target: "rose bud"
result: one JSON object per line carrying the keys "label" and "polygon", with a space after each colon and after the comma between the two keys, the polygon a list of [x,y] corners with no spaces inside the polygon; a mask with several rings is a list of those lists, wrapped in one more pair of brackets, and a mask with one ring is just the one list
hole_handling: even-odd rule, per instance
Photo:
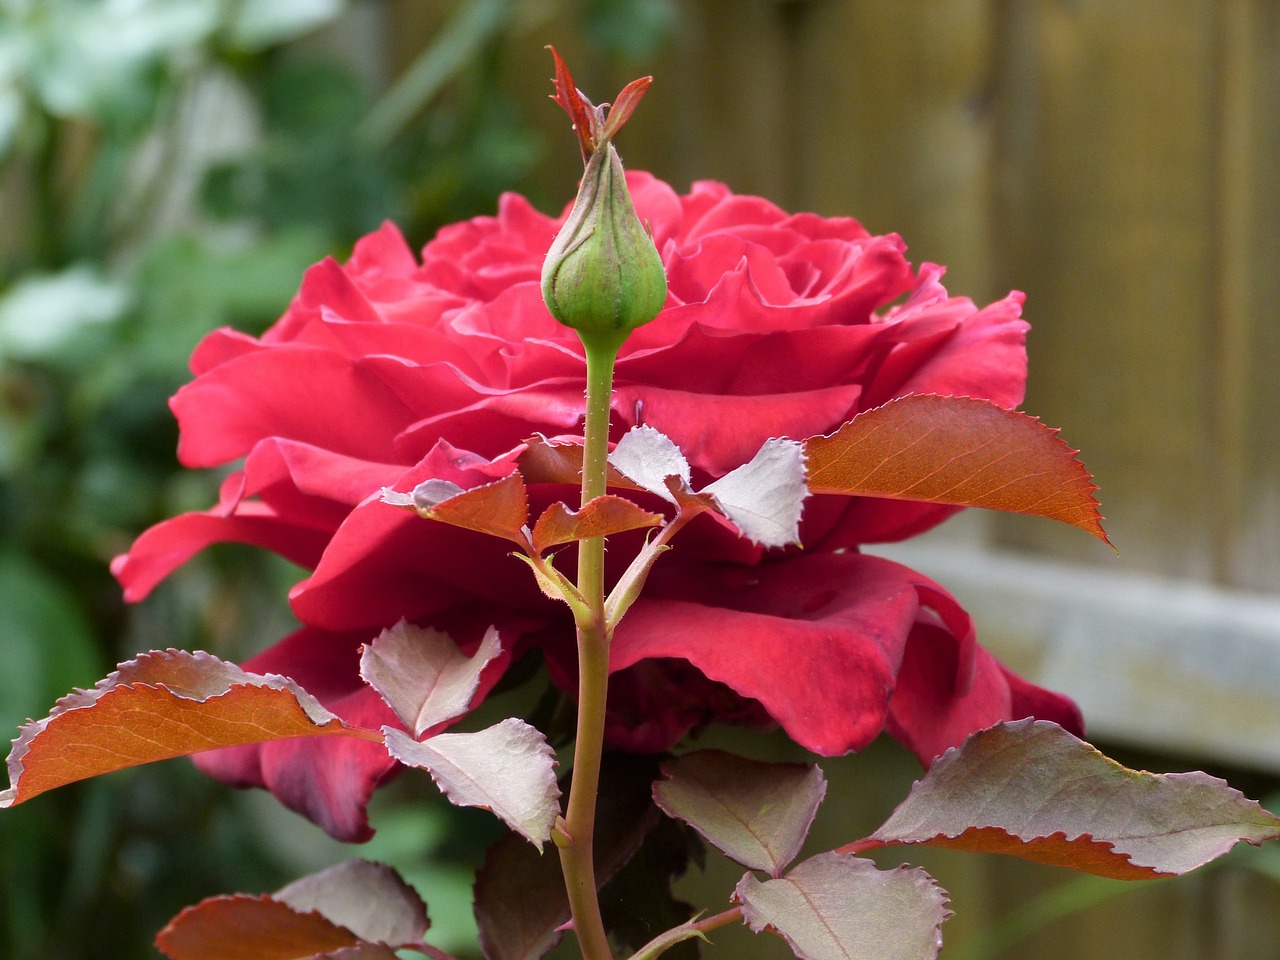
{"label": "rose bud", "polygon": [[546,255],[541,276],[542,296],[552,316],[581,334],[609,336],[620,344],[627,332],[654,319],[667,299],[666,271],[648,229],[638,218],[612,139],[626,122],[652,80],[647,76],[626,85],[606,114],[607,103],[597,107],[576,89],[570,72],[554,48],[550,48],[556,65],[556,100],[572,118],[586,168],[571,212]]}
{"label": "rose bud", "polygon": [[610,142],[590,156],[571,214],[549,250],[542,271],[542,294],[549,310],[558,321],[581,332],[625,332],[655,319],[667,298],[667,285],[664,267],[652,239],[637,216],[616,150]]}

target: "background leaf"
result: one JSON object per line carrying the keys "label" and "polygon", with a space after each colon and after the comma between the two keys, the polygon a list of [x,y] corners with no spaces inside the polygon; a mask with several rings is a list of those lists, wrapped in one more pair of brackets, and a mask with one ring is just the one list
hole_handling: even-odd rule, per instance
{"label": "background leaf", "polygon": [[[156,937],[156,947],[172,960],[304,960],[359,945],[360,939],[350,931],[314,912],[303,913],[269,896],[230,895],[210,898],[182,911]],[[388,960],[396,954],[388,949]]]}
{"label": "background leaf", "polygon": [[654,801],[669,816],[685,821],[734,861],[777,878],[800,850],[827,788],[820,767],[759,761],[716,750],[702,750],[662,763],[663,778],[653,784]]}
{"label": "background leaf", "polygon": [[924,960],[936,956],[941,944],[940,925],[949,915],[945,893],[922,869],[903,866],[883,872],[872,862],[853,855],[832,852],[806,860],[781,879],[758,881],[751,873],[744,876],[735,890],[734,899],[741,903],[745,922],[757,933],[769,927],[782,935],[800,960]]}
{"label": "background leaf", "polygon": [[1255,844],[1280,837],[1280,819],[1217,778],[1201,773],[1155,774],[1127,769],[1051,722],[1023,720],[983,729],[941,756],[870,840],[884,844],[921,844],[1012,855],[1118,879],[1140,879],[1185,873],[1224,854],[1242,840]]}
{"label": "background leaf", "polygon": [[402,620],[363,648],[360,663],[360,674],[384,699],[404,724],[419,738],[431,728],[466,713],[471,707],[484,667],[501,653],[501,644],[497,630],[491,627],[486,631],[473,657],[464,655],[450,637],[442,631],[415,626]]}
{"label": "background leaf", "polygon": [[907,395],[860,414],[830,435],[804,440],[811,493],[860,495],[978,507],[1044,516],[1076,526],[1108,543],[1094,495],[1097,488],[1072,449],[1057,437],[1057,432],[1024,413],[1007,410],[985,400],[927,395]]}
{"label": "background leaf", "polygon": [[206,653],[171,650],[146,653],[120,667],[91,690],[77,692],[60,699],[47,718],[24,725],[7,761],[11,787],[0,793],[0,808],[10,807],[53,788],[115,770],[212,749],[298,737],[341,735],[381,741],[378,732],[348,726],[292,681],[282,677],[253,675]]}
{"label": "background leaf", "polygon": [[[684,925],[697,914],[694,906],[676,897],[672,890],[673,882],[687,872],[691,864],[704,866],[706,850],[700,837],[684,823],[668,818],[658,818],[658,823],[644,839],[639,849],[618,872],[602,885],[600,897],[603,920],[611,938],[623,952],[637,951],[651,943],[657,931],[670,930]],[[665,960],[696,960],[699,953],[691,932],[687,938],[676,941],[662,953]]]}
{"label": "background leaf", "polygon": [[413,889],[390,867],[359,859],[342,863],[292,883],[270,896],[231,895],[209,898],[180,912],[156,937],[156,946],[173,960],[309,960],[313,958],[340,958],[344,960],[396,960],[396,948],[419,949],[429,924],[424,904]]}
{"label": "background leaf", "polygon": [[4,611],[4,668],[0,670],[0,722],[7,731],[17,729],[26,719],[44,712],[61,694],[77,683],[89,682],[104,671],[95,649],[92,625],[81,612],[75,593],[30,558],[18,552],[0,549],[0,610]]}
{"label": "background leaf", "polygon": [[427,769],[438,786],[451,802],[460,806],[476,806],[488,809],[536,846],[550,839],[552,825],[559,812],[559,791],[554,774],[555,754],[540,731],[517,718],[510,718],[490,728],[472,733],[442,734],[420,743],[390,726],[383,729],[389,753],[404,764]]}

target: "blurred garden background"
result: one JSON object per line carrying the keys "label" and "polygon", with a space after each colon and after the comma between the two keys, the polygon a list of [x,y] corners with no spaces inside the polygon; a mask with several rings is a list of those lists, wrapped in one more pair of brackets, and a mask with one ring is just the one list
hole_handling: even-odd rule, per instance
{"label": "blurred garden background", "polygon": [[[857,216],[872,232],[901,232],[914,260],[948,264],[948,289],[987,303],[1013,288],[1027,291],[1032,376],[1025,409],[1061,429],[1096,475],[1118,557],[1064,526],[970,512],[918,543],[883,548],[951,587],[976,616],[984,642],[1023,674],[1078,698],[1097,741],[1124,762],[1159,770],[1209,768],[1275,808],[1280,766],[1280,22],[1275,0],[0,0],[0,725],[11,730],[144,648],[176,646],[239,659],[288,630],[287,590],[299,572],[258,552],[219,547],[195,559],[139,609],[125,609],[107,563],[151,522],[214,502],[218,477],[179,471],[167,398],[187,379],[186,358],[203,333],[223,324],[258,333],[282,312],[306,267],[391,218],[418,247],[443,223],[494,210],[499,192],[518,189],[550,212],[571,199],[579,169],[563,114],[551,102],[549,43],[557,44],[588,94],[600,100],[643,73],[657,81],[620,142],[624,159],[685,189],[693,179],[717,179],[790,208]],[[375,803],[373,845],[347,850],[262,796],[231,792],[177,761],[80,784],[0,815],[0,956],[17,960],[154,957],[149,939],[181,907],[218,892],[270,890],[306,871],[356,854],[395,862],[428,900],[441,947],[461,950],[469,928],[469,872],[494,830],[485,814],[444,808],[424,779],[405,777]],[[942,852],[920,858],[954,895],[944,958],[1280,958],[1280,853],[1249,850],[1191,878],[1136,887]],[[846,805],[829,804],[811,844],[838,843],[877,823],[919,772],[902,750],[879,744],[866,756],[826,764]],[[780,940],[726,931],[717,941],[751,956],[789,956]],[[732,889],[714,862],[697,882],[718,897]]]}

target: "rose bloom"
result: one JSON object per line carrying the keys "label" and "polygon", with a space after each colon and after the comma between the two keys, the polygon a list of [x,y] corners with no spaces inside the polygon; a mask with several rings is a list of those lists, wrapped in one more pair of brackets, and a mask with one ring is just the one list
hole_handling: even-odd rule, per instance
{"label": "rose bloom", "polygon": [[[485,669],[482,696],[525,651],[540,649],[554,682],[572,692],[576,673],[573,625],[566,606],[543,596],[506,541],[427,520],[379,501],[381,486],[404,492],[433,477],[472,487],[511,473],[522,442],[535,434],[580,434],[586,372],[577,334],[553,321],[540,297],[541,264],[561,221],[508,194],[496,214],[444,228],[417,258],[391,224],[360,240],[345,266],[329,259],[311,268],[284,316],[259,339],[225,328],[207,335],[192,357],[194,380],[173,397],[183,464],[205,469],[244,459],[211,511],[178,516],[147,531],[112,567],[131,602],[212,541],[235,541],[268,547],[312,572],[289,595],[301,628],[244,665],[248,670],[292,676],[344,720],[366,726],[398,723],[389,708],[358,676],[359,647],[402,618],[446,630],[468,651],[492,623],[500,632],[505,654]],[[1081,732],[1075,704],[1016,677],[976,643],[971,620],[947,591],[905,566],[858,552],[858,545],[910,537],[944,520],[955,508],[881,499],[816,496],[806,501],[799,548],[763,551],[706,514],[681,531],[617,631],[611,651],[610,744],[633,751],[661,751],[708,722],[778,723],[798,744],[825,756],[863,748],[885,729],[926,762],[973,731],[998,721],[1036,715]],[[650,225],[669,277],[669,299],[657,319],[636,331],[620,351],[612,406],[614,440],[634,424],[645,423],[673,438],[693,466],[695,489],[749,460],[767,438],[826,434],[862,411],[911,392],[977,397],[1011,408],[1022,400],[1026,367],[1020,293],[985,307],[948,295],[933,264],[913,271],[896,236],[872,236],[853,219],[786,214],[768,201],[703,181],[684,196],[645,173],[627,176],[640,217]],[[396,767],[377,743],[319,737],[214,751],[196,758],[204,770],[237,786],[261,786],[344,841],[371,836],[365,809],[372,792]],[[611,575],[618,576],[641,541],[634,533],[610,539]],[[577,497],[569,487],[533,486],[533,509]],[[572,576],[573,550],[565,550],[556,564]]]}

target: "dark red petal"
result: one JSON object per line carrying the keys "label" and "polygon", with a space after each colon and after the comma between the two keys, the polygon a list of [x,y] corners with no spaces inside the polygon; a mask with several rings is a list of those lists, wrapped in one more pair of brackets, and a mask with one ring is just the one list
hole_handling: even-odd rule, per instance
{"label": "dark red petal", "polygon": [[755,568],[668,566],[618,626],[611,653],[611,670],[621,670],[647,658],[682,658],[740,695],[755,700],[801,745],[826,756],[864,747],[881,732],[906,641],[921,608],[918,586],[939,587],[905,567],[879,558],[844,554],[792,557]]}
{"label": "dark red petal", "polygon": [[718,477],[751,460],[765,440],[774,437],[801,438],[828,432],[848,418],[845,413],[856,406],[862,389],[856,384],[803,392],[751,396],[702,393],[621,384],[615,392],[614,407],[622,423],[641,422],[669,436],[679,446],[691,464]]}
{"label": "dark red petal", "polygon": [[1068,697],[1031,683],[1000,664],[1000,668],[1009,686],[1011,700],[1010,719],[1020,719],[1028,717],[1053,721],[1081,739],[1085,738],[1085,723],[1079,706]]}
{"label": "dark red petal", "polygon": [[265,504],[249,503],[241,506],[233,516],[226,516],[219,510],[202,513],[188,513],[167,520],[148,529],[135,542],[128,553],[117,556],[112,562],[111,570],[123,587],[125,599],[133,603],[144,599],[159,582],[205,547],[217,542],[237,542],[260,546],[273,551],[301,566],[312,567],[318,562],[330,535],[329,529],[310,529],[282,519]]}
{"label": "dark red petal", "polygon": [[[650,749],[670,748],[662,740],[714,719],[724,722],[759,722],[754,702],[800,745],[826,756],[863,748],[885,728],[925,761],[991,723],[1033,715],[1079,730],[1078,712],[1069,700],[1018,679],[976,644],[972,622],[953,597],[934,582],[908,568],[880,558],[847,554],[790,556],[752,569],[730,565],[670,565],[620,624],[612,647],[611,668],[621,680],[611,708],[612,741]],[[671,660],[685,660],[715,684],[690,684],[683,695],[671,684]],[[573,668],[562,662],[552,669],[569,679]]]}
{"label": "dark red petal", "polygon": [[255,445],[242,471],[227,477],[218,506],[206,512],[180,515],[144,531],[127,554],[115,558],[111,568],[123,586],[129,603],[143,599],[160,580],[207,546],[221,542],[246,543],[272,550],[301,566],[312,568],[317,564],[329,539],[353,506],[373,495],[403,472],[399,466],[356,460],[303,444],[272,438]]}
{"label": "dark red petal", "polygon": [[377,323],[381,318],[344,267],[331,258],[326,258],[308,269],[304,274],[299,290],[285,313],[263,336],[263,343],[280,343],[295,340],[299,329],[326,313],[355,322]]}
{"label": "dark red petal", "polygon": [[390,221],[384,221],[378,229],[358,240],[345,267],[349,273],[359,278],[362,287],[376,284],[380,280],[409,276],[419,267],[413,253],[398,226]]}
{"label": "dark red petal", "polygon": [[913,629],[890,708],[887,728],[894,737],[914,751],[924,766],[950,747],[960,744],[969,734],[998,722],[1032,717],[1057,722],[1078,736],[1083,734],[1083,727],[1078,707],[1066,697],[1033,685],[1012,673],[983,648],[976,648],[967,689],[954,684],[957,649],[953,636],[935,624],[922,622]]}
{"label": "dark red petal", "polygon": [[[402,617],[422,621],[458,605],[484,598],[498,611],[544,608],[549,604],[537,589],[527,567],[510,555],[510,544],[478,533],[425,519],[412,512],[371,499],[353,510],[332,538],[312,576],[295,587],[290,598],[295,614],[305,623],[326,629],[341,631],[394,622]],[[446,479],[466,489],[508,474],[515,468],[513,458],[490,461],[441,443],[421,463],[407,471],[392,484],[401,493],[411,492],[415,485],[429,479]]]}
{"label": "dark red petal", "polygon": [[303,443],[272,437],[256,445],[245,462],[243,488],[239,491],[240,497],[259,496],[279,512],[302,523],[320,526],[324,518],[315,514],[328,512],[338,518],[332,523],[335,529],[343,513],[374,494],[400,474],[404,468],[399,465],[354,458]]}
{"label": "dark red petal", "polygon": [[[873,406],[909,393],[930,393],[987,399],[1005,408],[1015,408],[1023,399],[1027,370],[1025,343],[1029,325],[1020,318],[1022,294],[1015,292],[979,311],[965,298],[952,298],[919,310],[902,311],[896,320],[904,331],[903,344],[881,364],[874,382],[868,385],[868,404]],[[904,335],[918,329],[913,337]]]}
{"label": "dark red petal", "polygon": [[258,339],[248,334],[229,328],[219,328],[206,335],[195,348],[189,363],[189,367],[194,375],[199,376],[224,363],[246,354],[260,351],[264,347]]}

